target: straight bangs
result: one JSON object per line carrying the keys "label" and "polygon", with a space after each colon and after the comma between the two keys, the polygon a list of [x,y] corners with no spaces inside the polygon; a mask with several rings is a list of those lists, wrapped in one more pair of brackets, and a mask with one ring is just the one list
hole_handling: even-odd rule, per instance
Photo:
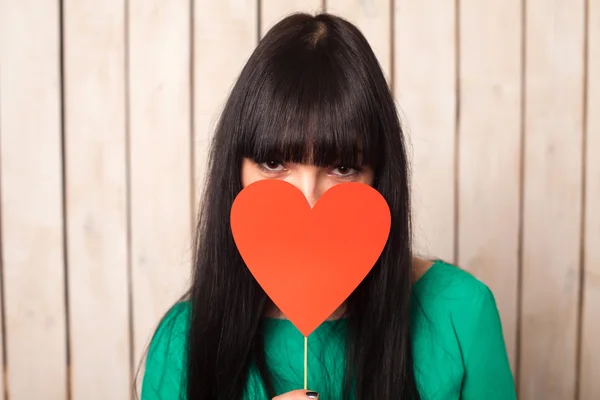
{"label": "straight bangs", "polygon": [[326,51],[318,46],[306,46],[306,41],[298,40],[296,45],[289,45],[278,54],[274,54],[260,75],[255,77],[257,90],[251,90],[247,95],[243,119],[245,123],[239,138],[240,154],[257,162],[273,161],[328,166],[339,165],[377,168],[376,161],[380,160],[383,131],[383,116],[379,115],[373,99],[373,85],[350,61],[331,54],[331,48]]}

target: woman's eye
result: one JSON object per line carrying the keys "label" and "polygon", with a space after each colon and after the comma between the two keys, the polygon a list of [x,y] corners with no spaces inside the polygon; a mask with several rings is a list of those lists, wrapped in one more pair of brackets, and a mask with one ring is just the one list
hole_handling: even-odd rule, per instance
{"label": "woman's eye", "polygon": [[262,168],[267,171],[272,172],[279,172],[284,170],[284,166],[280,162],[274,161],[268,161],[260,164],[261,168]]}
{"label": "woman's eye", "polygon": [[354,168],[345,166],[340,166],[336,168],[335,168],[332,173],[337,176],[344,177],[350,176],[356,174],[357,172],[358,171]]}

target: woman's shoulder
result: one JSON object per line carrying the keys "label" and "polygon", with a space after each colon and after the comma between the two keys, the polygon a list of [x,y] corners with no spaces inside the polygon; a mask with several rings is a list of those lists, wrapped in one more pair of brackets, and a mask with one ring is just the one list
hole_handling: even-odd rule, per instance
{"label": "woman's shoulder", "polygon": [[161,344],[164,342],[170,342],[173,340],[185,340],[188,332],[191,307],[189,301],[179,301],[172,306],[161,319],[155,332],[152,339],[152,343],[155,345]]}
{"label": "woman's shoulder", "polygon": [[459,302],[466,301],[470,302],[481,300],[489,296],[493,296],[489,287],[483,282],[471,273],[451,263],[441,260],[435,260],[428,265],[425,269],[422,269],[418,279],[413,286],[413,293],[420,298],[446,299],[446,300]]}
{"label": "woman's shoulder", "polygon": [[181,351],[185,346],[188,333],[191,307],[189,301],[180,301],[173,305],[165,314],[160,321],[152,336],[149,348],[148,349],[147,362],[150,363],[156,362],[157,364],[174,355],[181,356]]}
{"label": "woman's shoulder", "polygon": [[454,343],[460,345],[456,349],[458,353],[464,354],[465,349],[471,348],[473,343],[477,342],[484,343],[488,342],[503,343],[500,316],[493,293],[487,285],[469,272],[443,260],[436,260],[413,286],[412,318],[414,334],[428,337],[433,331],[441,339],[445,341],[447,347]]}
{"label": "woman's shoulder", "polygon": [[144,377],[142,385],[142,400],[152,400],[162,398],[181,398],[185,390],[184,379],[185,373],[187,341],[191,307],[189,301],[181,301],[172,306],[162,318],[152,336],[146,357]]}
{"label": "woman's shoulder", "polygon": [[494,295],[487,284],[483,282],[471,273],[451,263],[441,260],[436,260],[431,265],[422,275],[413,286],[413,297],[419,310],[426,315],[428,319],[434,319],[452,320],[453,324],[471,324],[483,314],[497,315],[498,311]]}
{"label": "woman's shoulder", "polygon": [[[507,354],[500,315],[492,292],[488,286],[471,273],[447,262],[436,260],[413,286],[412,333],[416,352],[415,365],[425,389],[445,387],[448,392],[439,398],[450,398],[459,392],[466,398],[515,399],[514,383]],[[439,378],[446,381],[441,383],[435,380]]]}

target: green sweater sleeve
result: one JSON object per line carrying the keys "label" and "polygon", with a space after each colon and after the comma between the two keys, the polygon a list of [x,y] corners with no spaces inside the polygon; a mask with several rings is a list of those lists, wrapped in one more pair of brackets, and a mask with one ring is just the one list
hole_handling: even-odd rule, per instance
{"label": "green sweater sleeve", "polygon": [[462,338],[463,357],[465,372],[461,396],[461,400],[507,400],[516,399],[516,392],[508,358],[499,314],[493,293],[485,286],[481,292],[481,296],[472,326],[469,334]]}
{"label": "green sweater sleeve", "polygon": [[172,307],[160,323],[154,334],[149,347],[146,359],[141,391],[141,400],[182,400],[186,399],[185,374],[187,358],[186,353],[187,334],[189,325],[189,316],[190,312],[188,303],[179,303]]}

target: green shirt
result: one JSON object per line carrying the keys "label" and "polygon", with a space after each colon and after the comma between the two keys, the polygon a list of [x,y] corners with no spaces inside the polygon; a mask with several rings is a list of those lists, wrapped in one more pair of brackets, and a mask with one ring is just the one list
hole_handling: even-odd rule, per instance
{"label": "green shirt", "polygon": [[[516,399],[514,383],[509,364],[499,315],[493,295],[487,286],[468,273],[452,265],[437,260],[413,287],[412,316],[412,334],[415,378],[423,400],[481,399],[488,400],[507,400]],[[185,398],[183,376],[186,364],[185,345],[190,307],[186,301],[174,306],[160,324],[150,344],[140,400],[173,400]],[[344,319],[337,321],[326,321],[308,337],[308,389],[319,392],[321,400],[340,399],[344,381],[345,355],[343,350],[346,326]],[[304,387],[304,337],[288,320],[266,319],[264,325],[266,361],[272,374],[277,395]],[[266,399],[257,371],[251,369],[245,395],[245,399]]]}

